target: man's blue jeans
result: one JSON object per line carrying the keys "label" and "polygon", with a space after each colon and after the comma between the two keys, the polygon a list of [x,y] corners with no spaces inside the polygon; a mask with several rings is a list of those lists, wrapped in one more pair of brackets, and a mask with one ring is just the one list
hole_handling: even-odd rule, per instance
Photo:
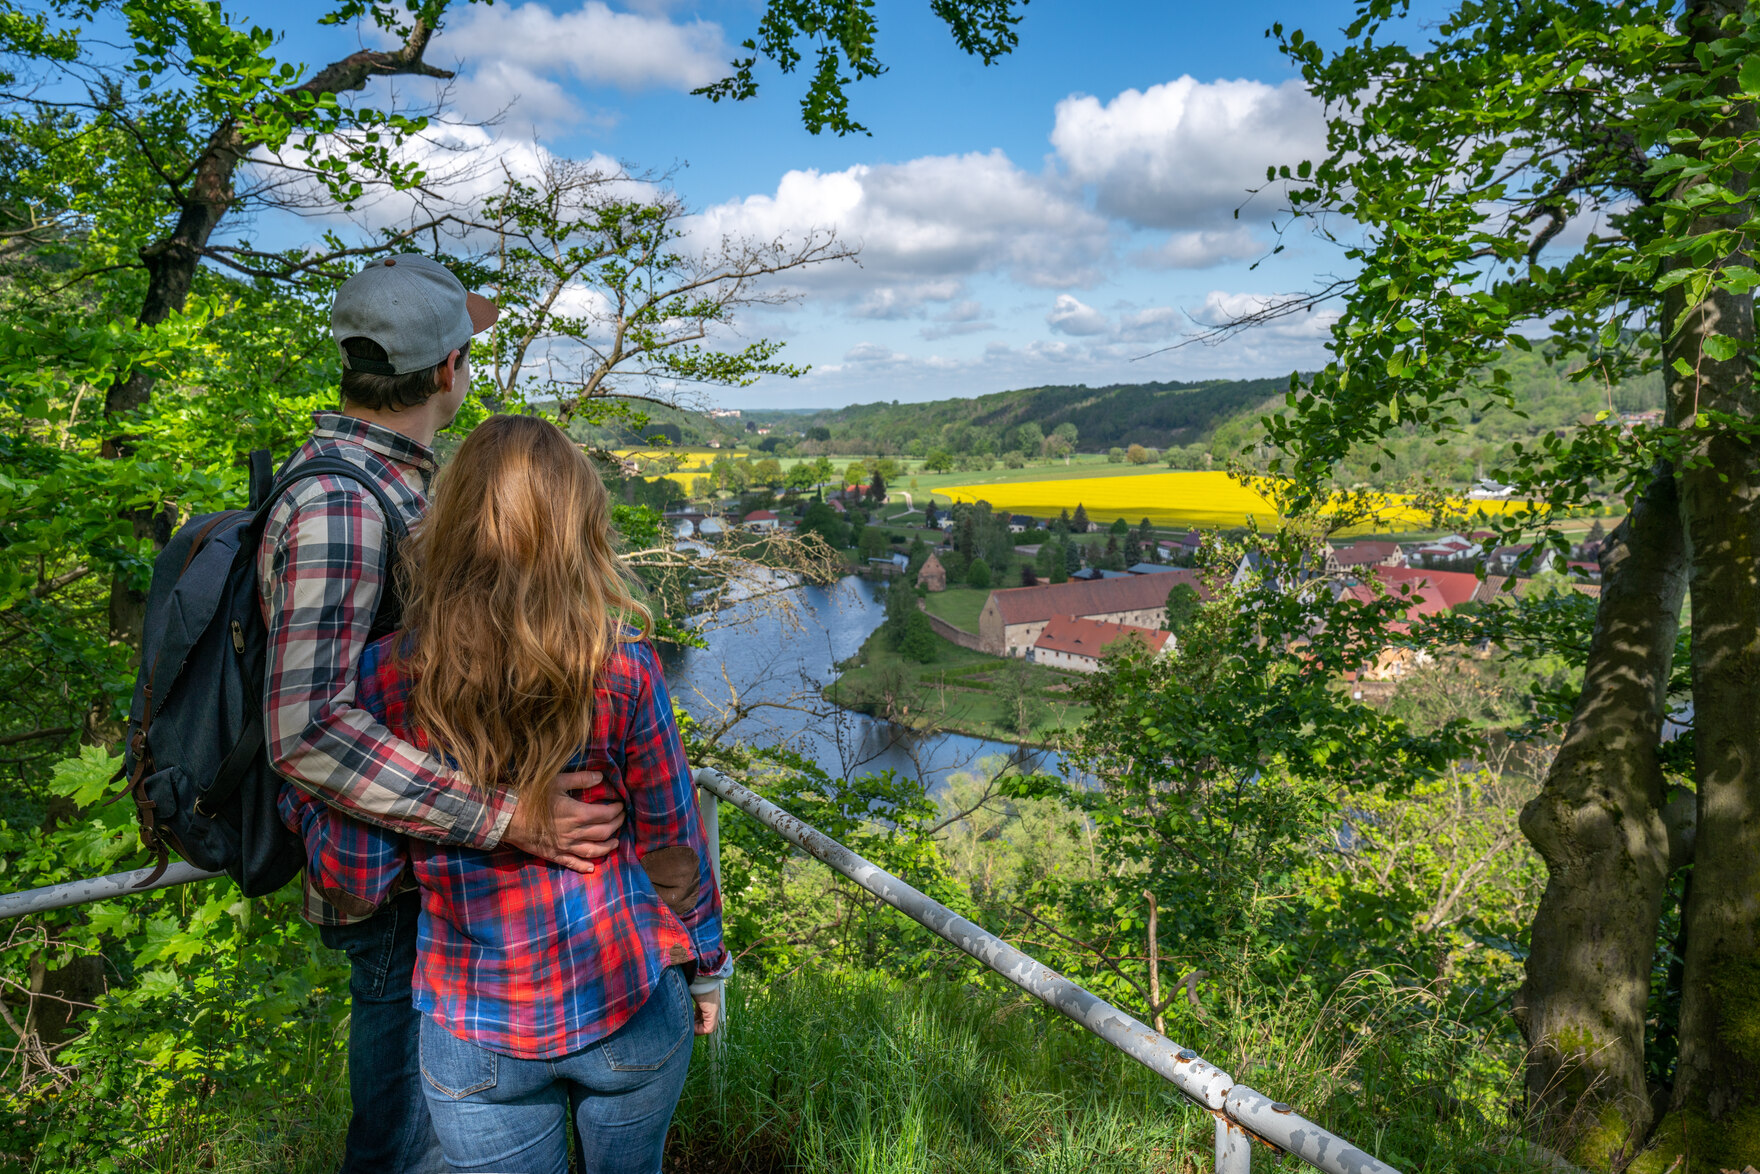
{"label": "man's blue jeans", "polygon": [[458,1038],[425,1016],[421,1025],[421,1066],[433,1119],[451,1170],[527,1174],[567,1174],[570,1109],[579,1141],[581,1174],[658,1174],[666,1135],[687,1075],[692,1049],[694,1011],[687,984],[680,970],[671,967],[636,1014],[613,1034],[579,1051],[550,1060],[527,1060],[500,1055]]}
{"label": "man's blue jeans", "polygon": [[421,1086],[418,1047],[422,1016],[413,1006],[411,988],[416,952],[420,894],[413,891],[398,896],[365,921],[345,926],[320,926],[320,937],[326,946],[347,953],[351,964],[350,995],[349,1079],[353,1110],[340,1174],[435,1174],[446,1169]]}

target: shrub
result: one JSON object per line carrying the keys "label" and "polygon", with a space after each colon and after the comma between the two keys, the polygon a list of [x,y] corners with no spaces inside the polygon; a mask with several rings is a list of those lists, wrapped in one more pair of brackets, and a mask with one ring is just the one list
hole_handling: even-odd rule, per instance
{"label": "shrub", "polygon": [[969,586],[980,589],[988,589],[991,584],[991,574],[990,567],[984,559],[978,558],[973,561],[966,573],[966,581]]}

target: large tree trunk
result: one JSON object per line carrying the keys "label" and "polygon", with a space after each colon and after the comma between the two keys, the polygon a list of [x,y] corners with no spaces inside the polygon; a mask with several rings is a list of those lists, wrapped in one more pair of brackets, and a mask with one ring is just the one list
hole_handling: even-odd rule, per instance
{"label": "large tree trunk", "polygon": [[1662,816],[1665,782],[1657,754],[1687,573],[1671,469],[1661,465],[1631,514],[1611,535],[1602,552],[1603,588],[1580,697],[1541,793],[1523,809],[1519,826],[1548,866],[1549,879],[1533,925],[1525,978],[1515,1010],[1529,1045],[1526,1086],[1539,1137],[1579,1165],[1598,1170],[1617,1168],[1639,1150],[1652,1122],[1644,1065],[1645,1019],[1660,910],[1669,866],[1668,836]]}
{"label": "large tree trunk", "polygon": [[[1669,1112],[1658,1132],[1651,1162],[1660,1168],[1684,1154],[1688,1174],[1738,1168],[1760,1161],[1760,447],[1715,420],[1707,428],[1690,428],[1678,475],[1682,520],[1691,562],[1693,719],[1697,802],[1693,873],[1683,921],[1686,939],[1677,1067]],[[1669,371],[1670,408],[1676,419],[1690,426],[1696,413],[1723,413],[1750,425],[1760,414],[1753,372],[1755,325],[1753,297],[1715,290],[1686,311],[1670,348],[1688,374]],[[1743,14],[1742,0],[1695,0],[1687,13],[1695,42],[1715,37],[1718,21]],[[1753,138],[1760,125],[1753,103],[1735,103],[1711,134]],[[1733,227],[1752,215],[1753,203],[1746,201],[1695,226],[1698,233]],[[1705,352],[1704,343],[1715,334],[1740,343],[1736,357],[1720,362]],[[1745,195],[1750,179],[1745,173],[1724,179],[1732,190]],[[1727,265],[1753,265],[1752,256],[1733,255]]]}
{"label": "large tree trunk", "polygon": [[[142,328],[158,325],[183,309],[213,233],[236,201],[234,182],[238,166],[260,143],[241,132],[230,120],[214,130],[184,186],[170,194],[180,209],[178,219],[169,234],[139,250],[149,278],[136,324]],[[329,94],[362,89],[372,77],[405,74],[450,78],[453,73],[427,65],[422,56],[438,24],[436,20],[416,20],[402,47],[392,51],[362,50],[329,65],[292,91]],[[138,648],[146,598],[122,573],[112,578],[109,606],[109,629],[112,637]],[[155,380],[148,371],[137,370],[111,386],[106,395],[105,416],[109,423],[148,404]],[[170,517],[162,511],[125,511],[137,540],[152,537],[161,545],[169,536]],[[106,439],[103,454],[112,459],[126,459],[131,451],[130,437],[119,432]]]}

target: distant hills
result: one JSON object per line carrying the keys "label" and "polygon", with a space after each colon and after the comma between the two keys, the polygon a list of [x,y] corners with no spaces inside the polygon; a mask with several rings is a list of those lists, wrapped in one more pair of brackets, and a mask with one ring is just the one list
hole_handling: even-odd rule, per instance
{"label": "distant hills", "polygon": [[[832,447],[838,451],[913,451],[917,447],[949,443],[959,450],[962,430],[984,431],[993,439],[992,452],[1011,448],[1006,438],[1023,424],[1036,423],[1046,435],[1065,422],[1076,425],[1079,451],[1102,451],[1135,443],[1158,448],[1189,445],[1206,439],[1221,422],[1243,415],[1254,416],[1288,390],[1287,376],[1257,379],[1115,384],[1094,388],[1083,385],[1047,385],[973,397],[914,403],[873,403],[786,417],[786,427],[804,431],[816,426],[829,429]],[[769,415],[761,411],[750,414],[757,419]]]}

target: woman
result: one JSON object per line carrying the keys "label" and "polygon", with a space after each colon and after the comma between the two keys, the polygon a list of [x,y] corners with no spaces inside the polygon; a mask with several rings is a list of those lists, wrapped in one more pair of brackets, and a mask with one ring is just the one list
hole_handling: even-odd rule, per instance
{"label": "woman", "polygon": [[[370,646],[361,664],[359,704],[399,735],[456,763],[458,780],[495,780],[547,813],[544,790],[563,769],[601,771],[604,783],[586,799],[623,802],[628,816],[617,851],[583,875],[509,848],[485,850],[403,840],[423,898],[414,997],[424,1016],[419,1050],[430,1111],[449,1165],[456,1169],[564,1174],[571,1114],[585,1171],[655,1171],[688,1066],[692,1030],[712,1030],[716,1004],[706,992],[694,1001],[688,983],[729,969],[720,934],[720,904],[688,770],[642,604],[633,596],[611,545],[609,495],[589,462],[557,427],[535,418],[502,416],[478,426],[440,475],[430,515],[405,547],[400,568],[406,629]],[[367,828],[301,796],[289,821],[305,835],[317,884],[370,897],[393,888],[385,832]]]}

